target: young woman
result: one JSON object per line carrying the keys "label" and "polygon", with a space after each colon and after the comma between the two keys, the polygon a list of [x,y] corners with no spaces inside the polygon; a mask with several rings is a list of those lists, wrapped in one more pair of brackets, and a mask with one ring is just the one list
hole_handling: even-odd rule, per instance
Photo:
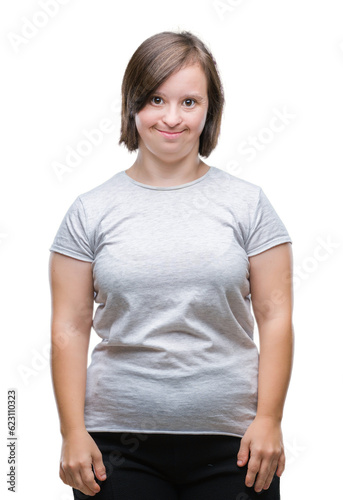
{"label": "young woman", "polygon": [[[259,498],[277,500],[280,496],[280,478],[285,466],[281,422],[291,371],[293,352],[291,239],[284,225],[261,188],[206,163],[200,157],[207,158],[217,144],[224,102],[222,86],[213,55],[200,39],[189,32],[161,32],[144,41],[130,59],[122,82],[122,122],[120,142],[138,154],[132,166],[75,199],[65,216],[51,245],[50,278],[52,301],[52,378],[61,425],[62,443],[60,478],[73,488],[74,498],[96,495],[98,499],[135,500],[245,500]],[[102,340],[93,349],[91,364],[86,368],[91,326]],[[251,303],[259,331],[260,353],[253,339],[254,322]],[[94,301],[98,306],[93,319]]]}

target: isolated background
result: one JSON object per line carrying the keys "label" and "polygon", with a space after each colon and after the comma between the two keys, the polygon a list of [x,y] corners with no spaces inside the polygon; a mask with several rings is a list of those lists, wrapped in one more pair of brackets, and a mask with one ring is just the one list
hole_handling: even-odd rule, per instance
{"label": "isolated background", "polygon": [[[1,312],[0,495],[13,498],[7,490],[7,389],[16,388],[18,393],[17,444],[17,499],[72,500],[71,488],[63,484],[58,475],[61,439],[49,368],[50,316],[50,292],[48,278],[49,247],[67,209],[78,195],[91,189],[132,164],[135,156],[118,145],[120,121],[120,86],[125,67],[139,44],[149,36],[164,30],[191,30],[207,44],[216,58],[224,85],[226,103],[219,145],[206,162],[261,186],[285,224],[293,240],[295,294],[294,321],[296,344],[293,374],[286,404],[283,425],[287,464],[281,483],[283,500],[339,498],[342,438],[340,407],[342,379],[341,263],[342,249],[342,185],[343,47],[342,2],[338,0],[314,1],[238,0],[177,0],[163,4],[154,0],[117,2],[106,0],[18,0],[2,3],[0,8],[1,28],[1,212],[0,216]],[[55,162],[66,165],[67,153],[76,148],[85,152],[80,162],[58,177]],[[105,124],[108,131],[98,145],[90,146],[84,143],[86,133]],[[277,113],[289,116],[275,133],[269,125]],[[246,154],[249,137],[257,137],[259,147]],[[91,349],[99,339],[93,330]]]}

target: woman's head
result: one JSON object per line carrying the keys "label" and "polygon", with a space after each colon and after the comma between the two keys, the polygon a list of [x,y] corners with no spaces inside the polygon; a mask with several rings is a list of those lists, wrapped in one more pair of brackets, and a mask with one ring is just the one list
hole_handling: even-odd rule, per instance
{"label": "woman's head", "polygon": [[127,66],[122,83],[122,96],[121,135],[119,144],[124,143],[129,151],[135,151],[138,147],[139,136],[135,121],[135,115],[143,109],[158,88],[170,77],[181,69],[194,65],[199,66],[205,74],[207,85],[208,106],[205,124],[199,139],[199,155],[207,157],[217,144],[219,134],[224,101],[223,89],[213,56],[200,39],[189,32],[176,33],[172,32],[162,32],[147,39],[140,45],[131,58]]}

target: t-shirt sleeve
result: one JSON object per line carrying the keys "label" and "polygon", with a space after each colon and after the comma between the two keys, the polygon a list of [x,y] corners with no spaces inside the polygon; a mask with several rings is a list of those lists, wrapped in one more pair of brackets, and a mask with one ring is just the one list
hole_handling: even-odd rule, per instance
{"label": "t-shirt sleeve", "polygon": [[85,211],[80,197],[77,197],[76,199],[69,208],[62,221],[49,250],[57,252],[81,260],[93,263],[94,255],[89,242],[89,236],[87,233],[87,223]]}
{"label": "t-shirt sleeve", "polygon": [[261,188],[260,188],[258,201],[254,212],[251,217],[251,223],[248,236],[245,242],[245,249],[248,257],[258,254],[272,247],[282,243],[288,242],[293,243],[285,226],[267,197]]}

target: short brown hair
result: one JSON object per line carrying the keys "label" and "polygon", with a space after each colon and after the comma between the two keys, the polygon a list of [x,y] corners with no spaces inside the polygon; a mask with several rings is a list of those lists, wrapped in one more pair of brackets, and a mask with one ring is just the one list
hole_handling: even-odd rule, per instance
{"label": "short brown hair", "polygon": [[139,136],[135,122],[135,114],[142,110],[157,88],[173,73],[190,64],[199,63],[207,77],[208,103],[208,108],[206,120],[199,142],[199,154],[204,157],[208,157],[217,144],[219,135],[224,103],[224,97],[223,88],[215,60],[209,50],[201,40],[189,31],[176,32],[164,31],[148,38],[136,49],[127,66],[123,78],[121,91],[122,95],[121,124],[121,132],[119,144],[124,143],[130,152],[138,149],[138,142]]}

